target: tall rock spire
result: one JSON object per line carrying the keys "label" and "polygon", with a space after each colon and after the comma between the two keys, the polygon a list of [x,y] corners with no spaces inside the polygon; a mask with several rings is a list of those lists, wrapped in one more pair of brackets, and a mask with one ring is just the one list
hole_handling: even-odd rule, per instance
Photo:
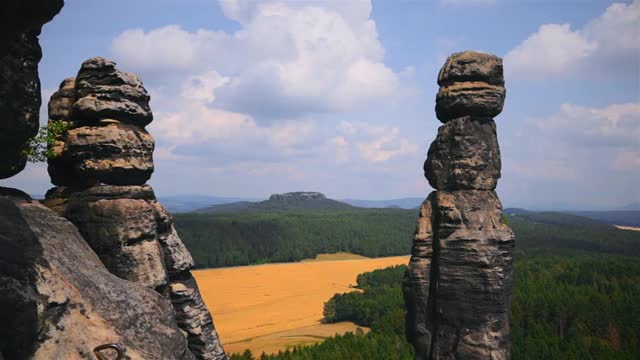
{"label": "tall rock spire", "polygon": [[48,191],[44,203],[71,221],[78,229],[85,240],[112,274],[155,290],[171,301],[175,312],[175,320],[186,336],[190,350],[198,359],[213,360],[227,359],[217,334],[212,318],[203,301],[196,283],[190,271],[194,264],[191,255],[177,234],[170,214],[157,200],[151,187],[145,184],[154,171],[153,159],[154,141],[145,128],[153,119],[149,104],[150,97],[138,76],[118,70],[114,62],[100,57],[85,60],[76,78],[65,79],[49,102],[49,125],[63,123],[64,133],[60,135],[52,149],[56,156],[50,159],[48,169],[53,184],[58,186]]}
{"label": "tall rock spire", "polygon": [[502,111],[506,92],[504,86],[502,60],[494,55],[469,51],[450,55],[438,76],[439,91],[436,98],[436,115],[443,124],[430,147],[424,166],[425,176],[436,191],[432,192],[421,206],[409,266],[404,278],[403,291],[408,312],[406,322],[408,339],[415,347],[417,360],[446,359],[511,359],[509,318],[513,287],[513,258],[514,236],[511,230],[502,220],[502,206],[494,190],[500,177],[501,164],[494,117]]}

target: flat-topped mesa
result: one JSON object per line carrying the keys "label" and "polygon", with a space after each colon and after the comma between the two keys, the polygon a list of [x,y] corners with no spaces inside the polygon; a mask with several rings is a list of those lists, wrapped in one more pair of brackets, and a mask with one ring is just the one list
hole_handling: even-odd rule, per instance
{"label": "flat-topped mesa", "polygon": [[309,200],[326,199],[326,196],[324,194],[317,192],[290,192],[288,193],[278,194],[274,194],[270,196],[269,200],[278,200],[282,201],[287,200]]}
{"label": "flat-topped mesa", "polygon": [[194,263],[191,255],[179,237],[170,214],[157,200],[152,188],[145,184],[153,172],[153,160],[154,140],[144,128],[152,119],[148,94],[138,76],[118,70],[114,62],[96,56],[84,62],[76,78],[65,79],[49,102],[49,128],[54,129],[62,124],[63,130],[53,147],[55,156],[49,160],[48,170],[53,184],[58,186],[49,191],[43,203],[71,221],[108,270],[118,277],[154,289],[172,303],[176,322],[186,337],[189,349],[198,360],[223,360],[227,358],[221,345],[212,318],[203,301],[197,285],[190,271]]}
{"label": "flat-topped mesa", "polygon": [[98,183],[114,185],[142,185],[149,179],[154,169],[152,155],[154,148],[154,140],[144,128],[152,121],[152,115],[149,105],[150,98],[138,76],[117,70],[114,62],[100,57],[95,57],[84,62],[76,78],[68,78],[62,82],[58,91],[52,95],[49,104],[49,125],[62,123],[67,130],[53,146],[53,150],[56,156],[50,159],[48,169],[52,182],[59,186],[85,187]]}
{"label": "flat-topped mesa", "polygon": [[440,73],[438,82],[441,87],[436,99],[436,114],[443,123],[430,147],[424,166],[425,176],[435,189],[421,206],[414,239],[411,259],[404,280],[403,289],[407,310],[406,327],[408,340],[414,345],[417,360],[450,359],[510,359],[509,318],[513,285],[513,255],[514,237],[511,230],[502,220],[502,207],[494,190],[500,177],[501,163],[495,123],[492,118],[502,110],[505,93],[501,59],[493,55],[473,52],[456,53],[448,58]]}
{"label": "flat-topped mesa", "polygon": [[465,116],[488,117],[495,117],[502,111],[506,92],[504,84],[502,59],[494,55],[470,51],[452,54],[441,69],[438,77],[439,91],[436,97],[436,114],[438,119],[444,123],[453,119]]}

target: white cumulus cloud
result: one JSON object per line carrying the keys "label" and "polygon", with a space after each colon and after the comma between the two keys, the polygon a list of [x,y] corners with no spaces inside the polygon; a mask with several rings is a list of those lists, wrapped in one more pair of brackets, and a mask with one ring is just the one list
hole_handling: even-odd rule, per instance
{"label": "white cumulus cloud", "polygon": [[552,74],[569,75],[585,69],[589,71],[600,70],[618,71],[622,67],[637,72],[640,55],[640,0],[634,0],[631,4],[615,3],[606,8],[603,14],[579,29],[572,29],[570,24],[542,24],[537,31],[507,53],[504,58],[505,70],[512,76],[523,78],[532,78],[542,75]]}
{"label": "white cumulus cloud", "polygon": [[174,25],[147,31],[136,29],[124,31],[113,40],[112,49],[117,61],[122,65],[142,73],[146,79],[157,77],[168,78],[168,72],[181,73],[197,78],[206,88],[210,101],[215,90],[216,106],[233,111],[251,114],[259,121],[293,117],[319,112],[339,111],[382,99],[392,98],[400,92],[400,74],[383,64],[384,50],[378,38],[375,22],[371,18],[371,5],[369,1],[350,1],[260,2],[227,0],[219,2],[225,14],[241,24],[241,29],[234,33],[203,29],[191,32]]}

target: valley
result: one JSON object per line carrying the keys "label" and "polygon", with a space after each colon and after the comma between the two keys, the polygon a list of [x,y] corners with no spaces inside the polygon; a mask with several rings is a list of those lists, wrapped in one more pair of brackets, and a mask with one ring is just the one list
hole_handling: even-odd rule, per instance
{"label": "valley", "polygon": [[[372,259],[330,260],[295,263],[246,266],[201,270],[193,272],[205,302],[214,315],[214,320],[225,350],[229,353],[237,353],[249,349],[258,356],[263,352],[274,353],[296,345],[302,345],[315,343],[333,335],[356,331],[357,325],[347,322],[332,324],[322,324],[324,303],[336,293],[356,291],[352,286],[355,282],[358,274],[395,265],[408,263],[409,256],[398,256]],[[320,258],[327,258],[326,254]]]}

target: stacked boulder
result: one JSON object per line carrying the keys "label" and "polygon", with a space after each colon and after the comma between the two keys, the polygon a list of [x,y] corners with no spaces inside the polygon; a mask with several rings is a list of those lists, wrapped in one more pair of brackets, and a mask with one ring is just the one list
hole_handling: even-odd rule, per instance
{"label": "stacked boulder", "polygon": [[64,129],[53,146],[54,157],[50,159],[48,170],[55,187],[47,193],[44,204],[70,220],[79,230],[85,240],[112,274],[155,290],[170,299],[173,305],[177,323],[186,335],[191,352],[199,359],[226,359],[211,317],[202,299],[196,283],[190,271],[194,264],[191,255],[178,236],[170,214],[157,200],[151,187],[145,184],[154,170],[152,155],[154,148],[154,141],[145,128],[152,120],[148,94],[138,76],[117,70],[115,62],[96,56],[84,62],[76,78],[65,79],[57,92],[52,95],[49,105],[50,128],[56,127]]}
{"label": "stacked boulder", "polygon": [[407,314],[407,337],[416,349],[416,359],[510,359],[510,333],[509,320],[513,286],[513,259],[514,235],[502,218],[502,206],[494,190],[500,176],[501,164],[494,117],[502,111],[505,95],[502,60],[494,55],[469,51],[450,55],[438,76],[439,91],[436,100],[436,115],[443,124],[439,129],[436,139],[431,145],[424,167],[426,179],[437,191],[432,192],[421,206],[413,244],[412,255],[403,285]]}

